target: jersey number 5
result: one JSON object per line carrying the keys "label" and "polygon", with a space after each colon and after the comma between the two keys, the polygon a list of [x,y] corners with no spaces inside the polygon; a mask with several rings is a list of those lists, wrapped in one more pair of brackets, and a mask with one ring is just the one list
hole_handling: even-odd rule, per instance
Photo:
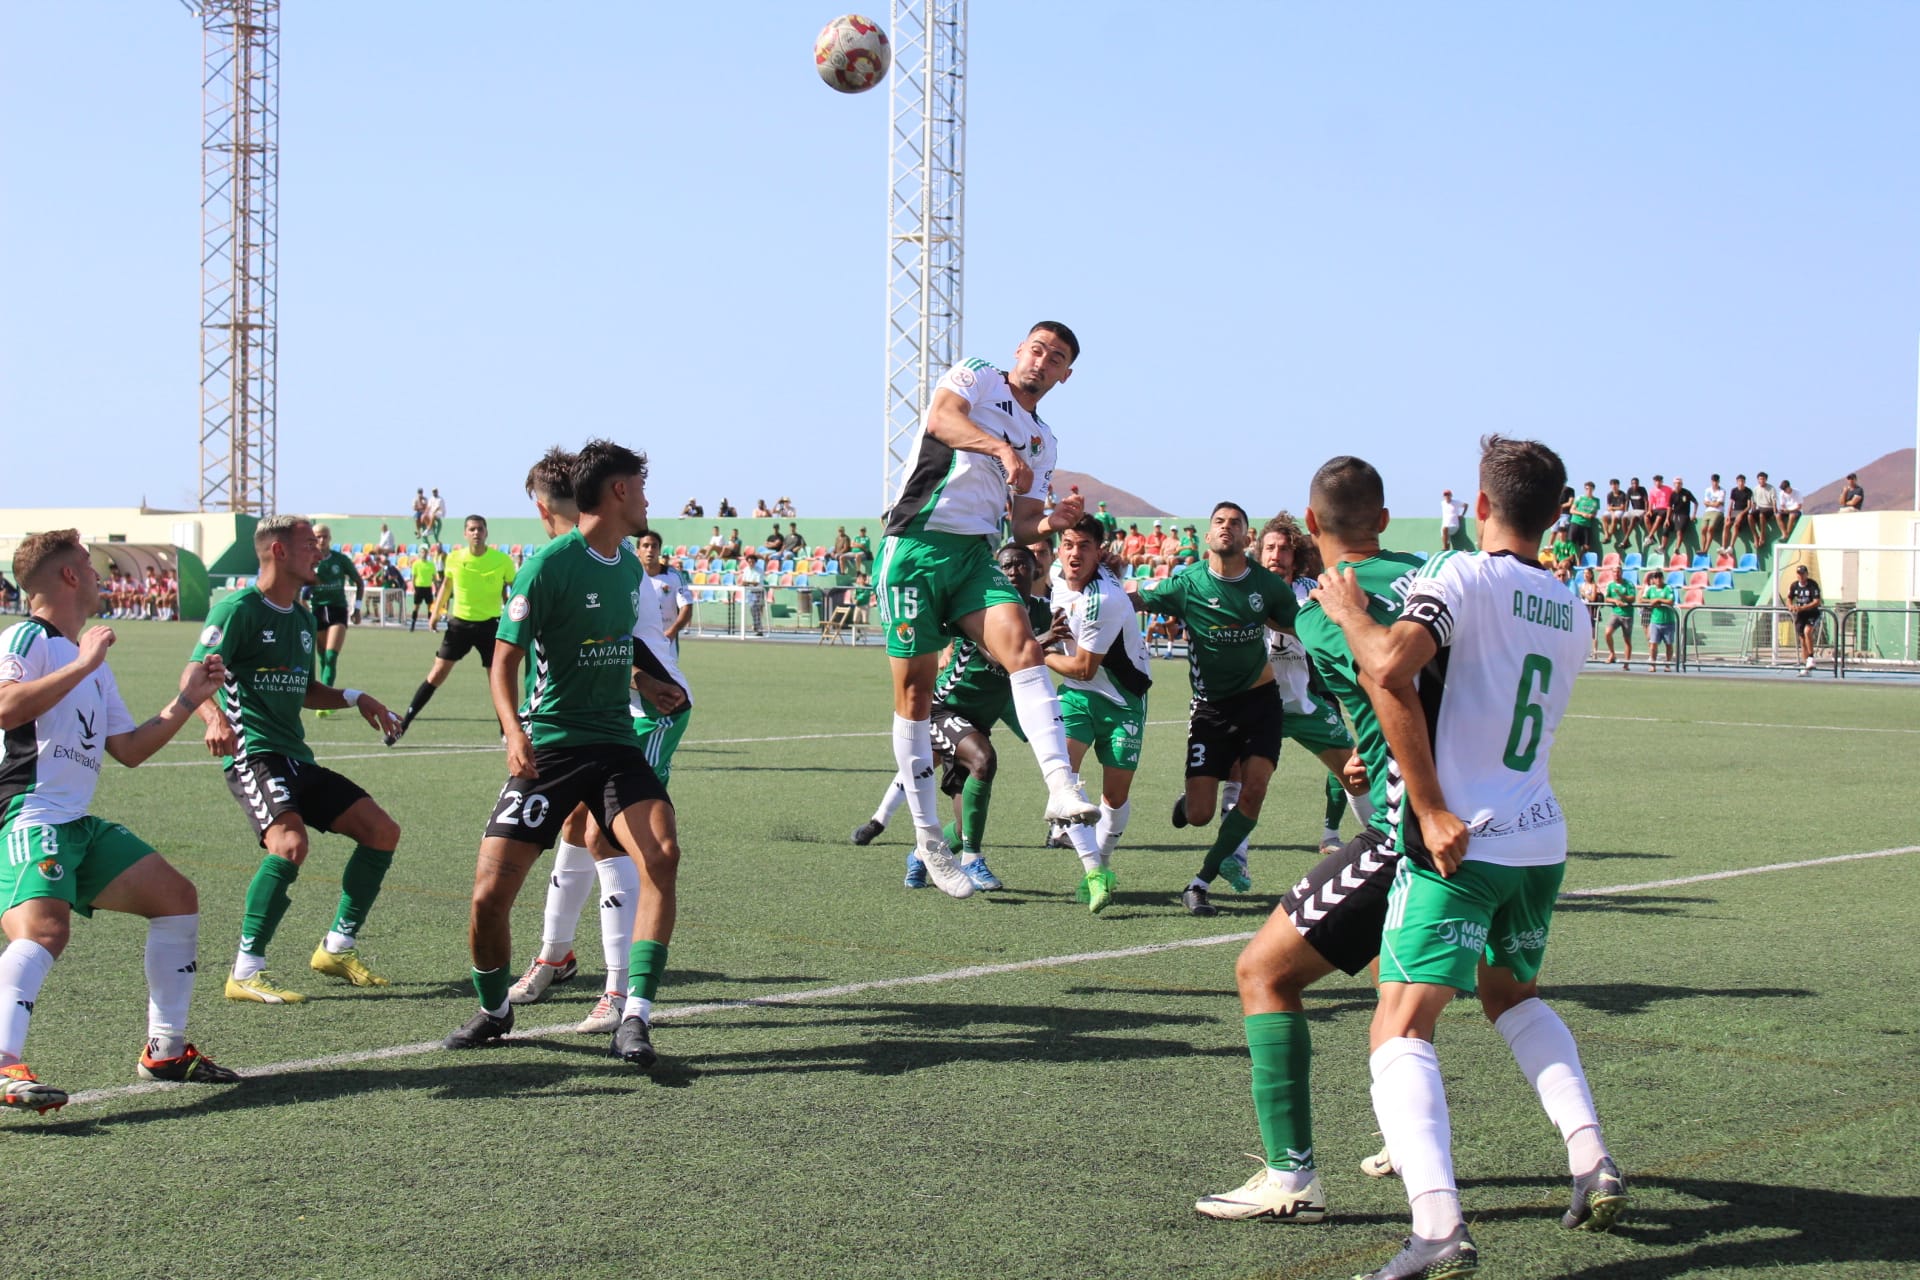
{"label": "jersey number 5", "polygon": [[1532,770],[1544,733],[1545,709],[1534,700],[1536,693],[1543,694],[1549,692],[1552,673],[1552,662],[1540,654],[1530,654],[1524,660],[1517,689],[1513,718],[1502,761],[1510,769],[1523,773]]}

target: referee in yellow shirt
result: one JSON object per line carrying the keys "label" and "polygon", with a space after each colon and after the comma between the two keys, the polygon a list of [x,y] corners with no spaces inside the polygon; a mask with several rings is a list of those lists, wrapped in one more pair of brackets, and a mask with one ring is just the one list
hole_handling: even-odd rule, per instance
{"label": "referee in yellow shirt", "polygon": [[511,556],[487,543],[488,525],[483,517],[471,514],[464,523],[465,545],[448,553],[440,590],[430,613],[430,625],[435,614],[451,612],[447,630],[425,681],[418,687],[398,729],[387,740],[389,746],[397,742],[453,670],[456,663],[472,651],[478,651],[483,669],[490,669],[497,627],[509,586],[515,580],[516,568]]}

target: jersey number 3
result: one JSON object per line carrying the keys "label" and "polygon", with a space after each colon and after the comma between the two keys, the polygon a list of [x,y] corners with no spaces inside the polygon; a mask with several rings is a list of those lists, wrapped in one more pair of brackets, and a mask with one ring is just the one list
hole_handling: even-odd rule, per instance
{"label": "jersey number 3", "polygon": [[1509,769],[1524,773],[1532,769],[1544,735],[1545,712],[1543,707],[1534,700],[1537,694],[1543,695],[1549,691],[1552,673],[1552,662],[1540,654],[1530,654],[1524,660],[1517,688],[1513,718],[1502,761]]}

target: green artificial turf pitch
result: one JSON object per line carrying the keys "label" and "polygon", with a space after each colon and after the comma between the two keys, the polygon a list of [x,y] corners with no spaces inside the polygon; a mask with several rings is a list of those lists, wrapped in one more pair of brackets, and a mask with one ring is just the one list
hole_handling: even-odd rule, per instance
{"label": "green artificial turf pitch", "polygon": [[[198,883],[204,921],[192,1037],[222,1063],[279,1070],[236,1086],[129,1091],[144,1025],[143,922],[111,915],[80,923],[35,1012],[27,1059],[43,1078],[81,1095],[65,1112],[0,1116],[10,1206],[0,1218],[0,1275],[50,1276],[1335,1277],[1367,1270],[1393,1251],[1407,1216],[1399,1182],[1363,1178],[1356,1163],[1377,1148],[1365,1066],[1369,987],[1337,976],[1312,993],[1317,1147],[1334,1216],[1319,1226],[1230,1225],[1196,1219],[1192,1199],[1242,1182],[1257,1146],[1232,968],[1238,943],[1314,858],[1322,804],[1317,762],[1289,746],[1254,842],[1256,892],[1196,921],[1176,901],[1206,836],[1167,825],[1183,756],[1184,671],[1162,662],[1114,910],[1096,919],[1071,901],[1078,864],[1041,846],[1043,793],[1025,748],[1005,741],[988,854],[1009,889],[960,902],[900,887],[904,817],[870,849],[847,843],[891,777],[886,662],[878,652],[706,641],[685,648],[697,708],[673,777],[683,846],[681,913],[656,1029],[663,1064],[649,1077],[606,1057],[604,1040],[557,1031],[586,1013],[602,970],[595,911],[579,927],[582,978],[520,1016],[529,1039],[464,1056],[426,1048],[470,1016],[465,908],[480,828],[504,775],[477,663],[465,662],[399,750],[388,750],[353,716],[308,721],[319,757],[371,790],[406,831],[362,948],[393,986],[359,992],[308,973],[304,962],[329,921],[346,842],[320,836],[271,956],[271,973],[313,998],[299,1007],[234,1004],[220,995],[257,849],[198,741],[180,741],[133,773],[109,764],[95,809],[143,834]],[[1920,856],[1907,854],[1568,899],[1556,921],[1544,987],[1580,1041],[1609,1139],[1633,1186],[1631,1217],[1609,1237],[1560,1231],[1566,1174],[1561,1146],[1499,1039],[1469,1001],[1453,1006],[1440,1035],[1464,1202],[1489,1275],[1596,1279],[1695,1276],[1909,1277],[1920,1273],[1914,990],[1920,986]],[[1919,840],[1920,690],[1603,674],[1582,679],[1553,764],[1574,847],[1569,890],[1625,886],[1910,845]],[[139,718],[164,703],[193,640],[190,625],[122,624],[112,660]],[[429,664],[433,637],[356,630],[339,676],[401,707]],[[543,880],[532,877],[516,915],[516,957],[538,945]],[[815,991],[785,1004],[695,1007]]]}

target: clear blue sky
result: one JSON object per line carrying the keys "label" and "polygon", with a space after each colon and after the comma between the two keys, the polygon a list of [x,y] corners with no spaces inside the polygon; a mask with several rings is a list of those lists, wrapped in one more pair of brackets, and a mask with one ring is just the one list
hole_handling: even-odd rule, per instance
{"label": "clear blue sky", "polygon": [[[1402,513],[1428,516],[1443,485],[1470,492],[1480,432],[1536,434],[1562,450],[1576,479],[1766,470],[1807,490],[1912,439],[1920,307],[1920,6],[1909,4],[1160,4],[971,2],[966,347],[1002,359],[1035,317],[1073,323],[1087,348],[1074,377],[1044,403],[1067,465],[1186,513],[1229,495],[1258,512],[1300,504],[1311,469],[1336,451],[1374,459]],[[605,432],[651,452],[656,508],[792,494],[804,515],[878,514],[883,375],[887,94],[832,94],[811,67],[812,34],[837,10],[817,4],[465,3],[286,0],[282,31],[279,405],[282,509],[400,512],[417,485],[439,485],[457,511],[520,514],[519,477],[538,448]],[[0,505],[191,503],[196,485],[200,27],[173,0],[67,0],[0,11],[0,405],[8,445]]]}

